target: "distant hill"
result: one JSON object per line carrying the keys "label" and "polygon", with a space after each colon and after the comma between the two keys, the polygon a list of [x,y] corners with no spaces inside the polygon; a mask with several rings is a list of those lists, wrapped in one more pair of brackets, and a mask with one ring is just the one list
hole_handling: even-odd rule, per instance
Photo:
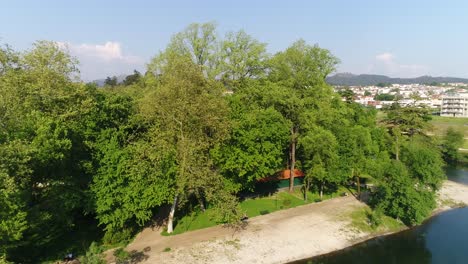
{"label": "distant hill", "polygon": [[[93,83],[95,83],[100,87],[104,86],[105,81],[105,77],[104,79],[99,79],[91,81]],[[122,83],[125,79],[128,76],[126,75],[121,75],[117,76],[117,81],[118,83]]]}
{"label": "distant hill", "polygon": [[327,77],[327,82],[332,85],[353,86],[362,86],[375,85],[380,83],[401,84],[408,84],[417,83],[421,84],[440,83],[468,83],[468,79],[451,77],[442,77],[422,76],[415,78],[391,78],[387,76],[381,75],[375,75],[365,74],[357,75],[349,73],[338,73],[334,75]]}

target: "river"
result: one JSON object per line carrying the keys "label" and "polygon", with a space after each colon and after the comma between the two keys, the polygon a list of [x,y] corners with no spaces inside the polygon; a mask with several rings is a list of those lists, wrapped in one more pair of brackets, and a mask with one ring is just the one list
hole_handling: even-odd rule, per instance
{"label": "river", "polygon": [[[464,264],[468,263],[468,208],[461,208],[445,212],[433,217],[420,226],[398,233],[386,236],[375,238],[348,248],[310,259],[293,262],[297,264],[316,263],[330,264],[353,263],[360,264],[364,263],[389,264],[424,264],[428,263],[435,264]],[[468,185],[468,168],[459,168],[447,168],[447,175],[450,180]]]}

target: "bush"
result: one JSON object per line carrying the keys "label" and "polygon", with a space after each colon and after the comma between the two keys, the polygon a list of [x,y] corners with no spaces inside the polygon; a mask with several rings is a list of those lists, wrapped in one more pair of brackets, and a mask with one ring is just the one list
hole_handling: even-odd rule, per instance
{"label": "bush", "polygon": [[133,235],[133,230],[128,228],[124,228],[124,229],[117,231],[107,231],[104,236],[102,241],[106,244],[116,244],[125,243],[129,241]]}
{"label": "bush", "polygon": [[381,225],[383,222],[383,214],[381,210],[377,209],[377,210],[365,212],[369,223],[372,228],[374,229]]}
{"label": "bush", "polygon": [[400,161],[393,161],[386,169],[385,175],[386,180],[381,182],[377,190],[373,195],[371,200],[371,204],[375,208],[381,209],[383,213],[396,219],[400,219],[405,225],[412,226],[420,223],[429,215],[436,205],[434,192],[409,176],[407,168]]}
{"label": "bush", "polygon": [[114,255],[116,259],[116,263],[119,264],[124,264],[129,263],[129,262],[131,258],[131,254],[123,249],[124,248],[119,248],[115,250],[113,254]]}
{"label": "bush", "polygon": [[164,252],[170,252],[171,250],[171,248],[170,247],[166,247],[163,251]]}
{"label": "bush", "polygon": [[103,250],[102,249],[96,242],[92,242],[89,248],[84,257],[82,257],[79,259],[81,264],[103,264],[107,263],[102,259],[102,254]]}

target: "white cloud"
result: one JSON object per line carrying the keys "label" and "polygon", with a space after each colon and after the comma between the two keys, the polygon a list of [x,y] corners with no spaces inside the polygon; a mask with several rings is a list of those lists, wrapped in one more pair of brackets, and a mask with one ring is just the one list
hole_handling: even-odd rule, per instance
{"label": "white cloud", "polygon": [[387,63],[391,63],[393,61],[394,57],[394,55],[388,52],[387,52],[380,54],[376,55],[376,60],[381,61]]}
{"label": "white cloud", "polygon": [[387,75],[393,77],[415,77],[427,74],[429,69],[427,66],[416,64],[402,64],[398,62],[395,55],[389,52],[384,52],[375,56],[374,61],[370,66],[368,70],[369,73],[378,74],[382,74]]}
{"label": "white cloud", "polygon": [[80,62],[80,68],[82,79],[87,80],[100,79],[108,76],[132,73],[133,69],[142,70],[144,67],[144,59],[140,57],[131,55],[124,53],[122,46],[119,42],[108,41],[102,44],[92,44],[84,43],[78,44],[67,42],[57,42],[59,46],[69,51],[71,55],[77,57]]}

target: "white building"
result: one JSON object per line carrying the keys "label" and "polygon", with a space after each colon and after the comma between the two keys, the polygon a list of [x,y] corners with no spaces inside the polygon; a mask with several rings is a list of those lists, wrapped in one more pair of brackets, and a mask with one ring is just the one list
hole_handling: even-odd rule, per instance
{"label": "white building", "polygon": [[455,94],[457,95],[451,94],[453,95],[446,95],[442,97],[441,114],[441,116],[454,117],[468,117],[468,94]]}

